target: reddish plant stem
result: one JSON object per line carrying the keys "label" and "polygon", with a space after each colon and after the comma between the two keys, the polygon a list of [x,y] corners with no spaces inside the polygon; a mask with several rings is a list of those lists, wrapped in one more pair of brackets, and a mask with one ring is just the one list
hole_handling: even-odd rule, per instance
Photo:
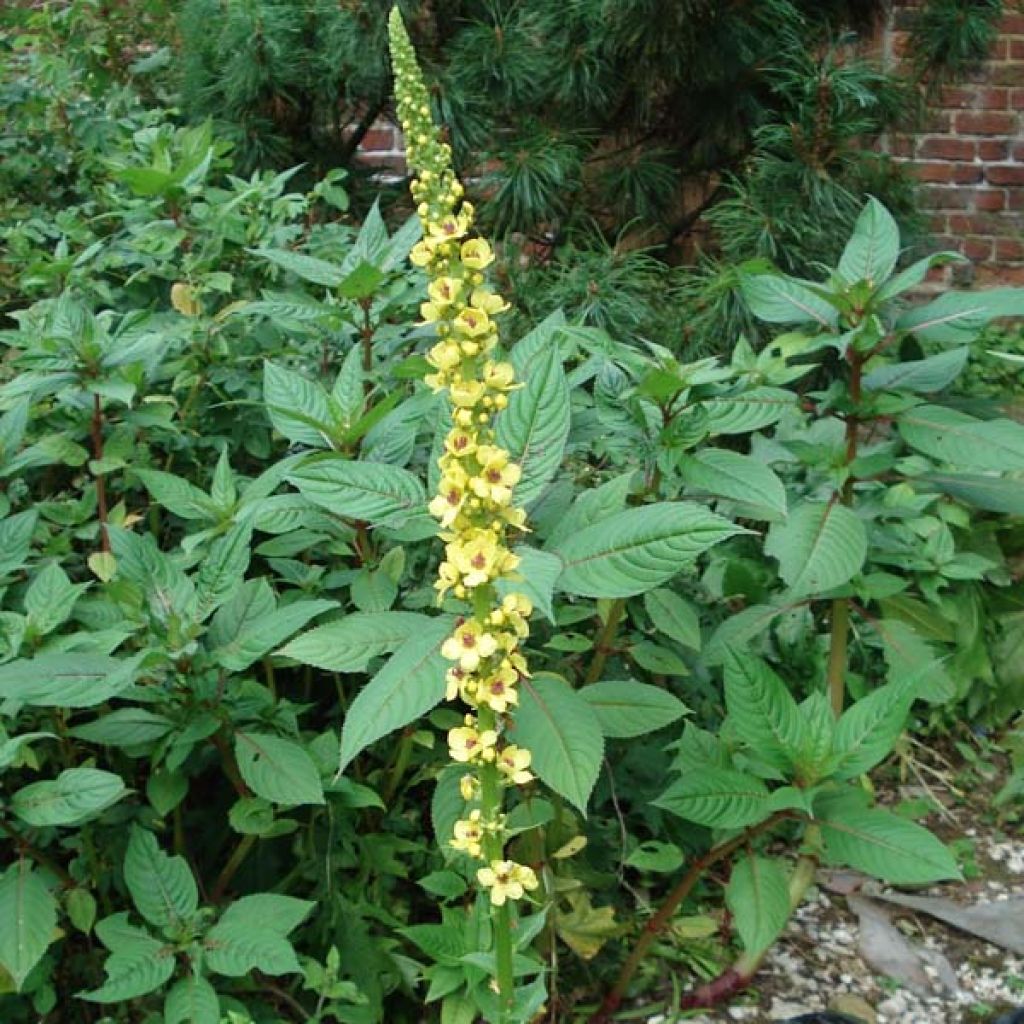
{"label": "reddish plant stem", "polygon": [[[102,551],[109,554],[111,550],[107,528],[108,516],[108,507],[105,476],[102,472],[94,473],[96,486],[98,514],[100,525],[100,541]],[[93,394],[93,410],[90,428],[93,455],[93,459],[97,461],[102,460],[104,447],[103,434],[103,428],[104,420],[100,395]]]}
{"label": "reddish plant stem", "polygon": [[688,896],[707,869],[725,858],[760,834],[770,829],[784,818],[790,816],[790,812],[780,811],[759,824],[745,830],[738,836],[710,850],[695,861],[669,894],[657,912],[649,919],[611,989],[596,1012],[590,1018],[588,1024],[607,1024],[611,1016],[619,1007],[631,980],[651,946],[670,921],[679,907]]}
{"label": "reddish plant stem", "polygon": [[364,394],[368,395],[372,390],[372,384],[370,377],[373,367],[373,341],[374,331],[370,316],[372,305],[372,299],[368,297],[359,301],[363,314],[363,323],[360,329],[360,337],[362,348],[362,367],[364,374]]}

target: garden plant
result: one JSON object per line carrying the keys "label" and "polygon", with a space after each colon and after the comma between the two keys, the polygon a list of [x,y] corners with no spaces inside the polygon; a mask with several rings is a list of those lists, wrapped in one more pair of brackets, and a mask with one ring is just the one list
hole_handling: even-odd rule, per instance
{"label": "garden plant", "polygon": [[[214,122],[187,123],[111,74],[107,44],[66,51],[30,19],[0,94],[19,145],[3,167],[0,407],[0,1020],[156,1024],[606,1022],[638,1007],[687,1011],[742,996],[823,865],[847,867],[899,887],[958,881],[958,851],[889,803],[885,773],[916,770],[921,744],[986,735],[1022,758],[1024,431],[1005,389],[1019,388],[1019,289],[920,294],[931,270],[958,255],[908,255],[892,212],[863,194],[849,236],[832,238],[836,265],[811,272],[752,258],[728,266],[751,338],[729,335],[707,356],[647,330],[652,323],[550,308],[550,280],[531,290],[459,180],[437,103],[397,9],[388,23],[397,112],[406,138],[412,217],[365,202],[367,187],[341,170],[259,169]],[[1017,820],[1021,765],[1004,783],[993,812]]]}

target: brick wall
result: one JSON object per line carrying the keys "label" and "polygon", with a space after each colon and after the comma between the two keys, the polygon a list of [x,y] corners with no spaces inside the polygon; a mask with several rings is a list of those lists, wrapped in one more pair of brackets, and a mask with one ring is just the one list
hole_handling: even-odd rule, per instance
{"label": "brick wall", "polygon": [[[973,261],[971,266],[953,270],[960,284],[1024,283],[1024,13],[1006,13],[988,59],[967,80],[941,90],[920,133],[887,138],[884,145],[895,158],[908,161],[921,186],[920,197],[929,218],[935,248],[958,250]],[[898,64],[906,49],[911,3],[897,3],[884,33],[883,48],[888,61]]]}

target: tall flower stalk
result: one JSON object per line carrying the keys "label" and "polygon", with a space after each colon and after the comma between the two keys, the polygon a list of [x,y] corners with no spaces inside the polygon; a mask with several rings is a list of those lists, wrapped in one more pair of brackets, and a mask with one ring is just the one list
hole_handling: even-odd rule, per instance
{"label": "tall flower stalk", "polygon": [[471,810],[455,824],[451,846],[482,862],[475,876],[491,902],[500,1018],[505,1021],[514,1001],[511,904],[539,886],[535,871],[506,857],[504,789],[532,781],[530,752],[506,741],[505,735],[518,700],[518,683],[529,671],[520,647],[527,636],[532,604],[522,593],[497,594],[496,580],[514,577],[520,559],[509,549],[509,534],[525,528],[525,512],[513,502],[521,471],[495,439],[494,418],[508,404],[508,394],[516,387],[513,365],[494,358],[499,334],[495,320],[509,305],[486,286],[484,271],[495,259],[487,240],[470,235],[475,213],[452,169],[451,151],[431,118],[428,94],[409,38],[396,7],[390,14],[389,29],[398,111],[405,137],[407,161],[415,174],[411,187],[424,232],[409,258],[429,274],[428,299],[421,307],[423,321],[434,325],[438,340],[427,355],[434,372],[425,379],[432,390],[448,394],[452,421],[439,462],[441,477],[429,511],[438,519],[446,550],[435,585],[440,600],[450,593],[467,607],[441,651],[451,665],[447,672],[447,698],[468,706],[463,725],[449,732],[450,757],[466,768],[460,789]]}

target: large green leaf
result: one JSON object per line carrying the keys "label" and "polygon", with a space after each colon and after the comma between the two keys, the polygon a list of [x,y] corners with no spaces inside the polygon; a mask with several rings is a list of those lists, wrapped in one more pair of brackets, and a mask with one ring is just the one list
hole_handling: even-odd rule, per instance
{"label": "large green leaf", "polygon": [[725,659],[725,697],[731,726],[737,737],[751,748],[755,755],[784,773],[797,763],[808,741],[807,725],[793,697],[780,677],[763,660],[733,651]]}
{"label": "large green leaf", "polygon": [[701,647],[701,637],[699,617],[694,606],[674,592],[663,587],[644,593],[644,608],[655,626],[660,632],[678,643],[695,651],[699,651]]}
{"label": "large green leaf", "polygon": [[266,361],[264,365],[263,396],[268,415],[275,429],[291,442],[321,448],[328,446],[333,426],[333,419],[327,394],[321,385],[296,372]]}
{"label": "large green leaf", "polygon": [[38,635],[49,634],[68,619],[80,595],[88,588],[88,584],[73,584],[58,563],[50,562],[39,571],[25,593],[24,605],[29,621]]}
{"label": "large green leaf", "polygon": [[438,617],[424,626],[401,645],[386,663],[352,701],[342,726],[339,772],[344,771],[356,756],[370,744],[417,719],[438,704],[445,695],[445,675],[450,663],[440,655],[440,646],[452,630],[453,620],[448,617]]}
{"label": "large green leaf", "polygon": [[653,803],[687,820],[710,827],[724,829],[740,828],[758,823],[770,814],[768,790],[760,779],[728,768],[707,766],[699,773],[685,773]]}
{"label": "large green leaf", "polygon": [[676,696],[659,687],[632,681],[607,681],[585,686],[578,693],[595,712],[602,732],[607,738],[631,738],[661,729],[687,714],[689,710]]}
{"label": "large green leaf", "polygon": [[153,833],[136,826],[132,828],[124,862],[124,879],[136,907],[145,919],[160,928],[174,928],[189,920],[198,908],[198,891],[189,865],[182,856],[168,856],[161,850]]}
{"label": "large green leaf", "polygon": [[780,274],[745,274],[740,277],[742,294],[752,314],[762,321],[780,324],[795,324],[812,323],[827,330],[835,327],[838,321],[838,310],[803,282]]}
{"label": "large green leaf", "polygon": [[174,973],[175,961],[173,948],[160,949],[155,954],[149,947],[111,954],[103,964],[107,977],[103,985],[91,991],[80,993],[79,998],[92,1002],[104,1004],[122,1003],[153,991],[164,985]]}
{"label": "large green leaf", "polygon": [[1008,419],[980,420],[958,411],[933,405],[924,405],[906,411],[899,418],[899,430],[905,441],[917,450],[937,460],[973,470],[992,470],[1001,472],[1024,470],[1024,426]]}
{"label": "large green leaf", "polygon": [[711,636],[704,650],[703,660],[708,666],[719,664],[723,662],[730,648],[743,646],[749,641],[765,632],[774,620],[787,611],[786,606],[768,605],[752,605],[724,619]]}
{"label": "large green leaf", "polygon": [[299,925],[315,907],[314,902],[274,893],[256,893],[241,898],[230,904],[221,917],[221,923],[268,930],[280,935],[286,935]]}
{"label": "large green leaf", "polygon": [[216,992],[207,980],[199,975],[191,975],[180,980],[168,991],[164,1006],[164,1024],[219,1024],[221,1019],[219,1001]]}
{"label": "large green leaf", "polygon": [[358,612],[319,626],[295,638],[275,653],[328,671],[339,672],[363,672],[372,658],[393,651],[430,622],[430,618],[418,613],[398,611],[385,611],[370,613]]}
{"label": "large green leaf", "polygon": [[248,250],[305,281],[330,288],[337,288],[346,280],[347,272],[337,265],[323,260],[290,250],[263,248]]}
{"label": "large green leaf", "polygon": [[199,619],[203,620],[218,607],[229,599],[242,584],[251,558],[252,523],[240,523],[232,526],[226,533],[215,540],[201,563],[196,582],[197,612]]}
{"label": "large green leaf", "polygon": [[182,519],[191,520],[208,520],[214,518],[215,512],[211,498],[198,487],[183,478],[162,471],[150,469],[134,469],[134,473],[142,482],[157,505]]}
{"label": "large green leaf", "polygon": [[22,567],[29,556],[32,537],[38,517],[37,511],[33,509],[0,519],[0,578]]}
{"label": "large green leaf", "polygon": [[558,340],[566,324],[564,313],[559,309],[550,314],[539,324],[520,339],[513,348],[510,354],[510,361],[515,368],[517,376],[522,379],[536,359],[543,356],[549,349],[559,349]]}
{"label": "large green leaf", "polygon": [[946,668],[946,657],[940,653],[909,623],[896,619],[884,619],[876,623],[876,629],[881,641],[888,670],[887,674],[889,681],[901,685],[913,682],[917,696],[932,703],[942,703],[951,699],[956,694],[956,687]]}
{"label": "large green leaf", "polygon": [[588,702],[559,677],[539,673],[534,678],[521,680],[520,704],[512,734],[513,741],[533,754],[532,768],[541,780],[585,814],[588,800],[598,777],[604,752],[604,741],[598,716]]}
{"label": "large green leaf", "polygon": [[710,436],[742,434],[762,429],[777,422],[788,410],[797,406],[797,398],[793,393],[779,388],[761,387],[735,395],[706,400],[699,407],[706,415],[705,426]]}
{"label": "large green leaf", "polygon": [[877,367],[864,376],[863,385],[866,390],[904,390],[919,393],[931,393],[943,390],[957,378],[965,366],[969,351],[969,347],[963,346],[919,360],[909,360]]}
{"label": "large green leaf", "polygon": [[19,858],[0,878],[0,964],[12,978],[18,991],[31,970],[41,958],[55,936],[57,920],[56,901],[27,858]]}
{"label": "large green leaf", "polygon": [[337,606],[337,601],[310,598],[297,600],[281,607],[256,613],[251,616],[223,621],[223,630],[218,632],[219,643],[215,646],[214,653],[219,664],[232,671],[241,671],[300,629],[318,615]]}
{"label": "large green leaf", "polygon": [[969,343],[986,324],[997,318],[1024,316],[1024,289],[1000,288],[975,292],[946,292],[931,302],[908,310],[901,315],[897,322],[897,328],[931,341],[958,344]]}
{"label": "large green leaf", "polygon": [[354,461],[332,452],[307,458],[287,478],[305,497],[335,514],[372,523],[388,523],[396,525],[419,509],[425,502],[426,498],[423,486],[418,477],[403,468],[386,464]]}
{"label": "large green leaf", "polygon": [[962,878],[955,859],[946,846],[923,827],[885,810],[857,808],[841,802],[827,805],[819,821],[824,840],[826,856],[830,863],[851,867],[887,882],[900,885],[925,884],[945,880]]}
{"label": "large green leaf", "polygon": [[916,477],[910,482],[917,488],[924,486],[929,490],[934,489],[975,507],[1005,515],[1024,516],[1024,480],[992,475],[950,472],[946,473],[931,473]]}
{"label": "large green leaf", "polygon": [[319,773],[313,760],[299,742],[272,734],[240,731],[235,735],[235,753],[242,778],[257,796],[283,805],[324,804],[324,795]]}
{"label": "large green leaf", "polygon": [[551,346],[532,362],[527,371],[525,386],[511,393],[507,408],[497,420],[497,443],[508,450],[513,460],[521,465],[522,477],[514,492],[517,505],[528,506],[538,498],[560,465],[570,427],[570,397],[559,351],[556,346]]}
{"label": "large green leaf", "polygon": [[734,863],[726,891],[726,902],[731,912],[747,955],[756,955],[771,946],[785,926],[790,914],[788,874],[777,860],[750,854]]}
{"label": "large green leaf", "polygon": [[820,594],[838,587],[847,582],[862,568],[867,554],[867,537],[864,525],[854,512],[840,503],[806,502],[792,510],[786,522],[772,526],[765,544],[765,552],[779,561],[780,574],[790,589],[788,596],[793,599]]}
{"label": "large green leaf", "polygon": [[915,681],[888,683],[859,700],[843,713],[836,726],[834,748],[839,757],[832,774],[837,779],[849,779],[867,772],[889,754],[904,727],[917,687]]}
{"label": "large green leaf", "polygon": [[15,814],[29,825],[37,827],[78,825],[111,806],[126,794],[127,790],[121,777],[113,773],[91,768],[75,768],[62,771],[56,779],[36,782],[24,787],[16,792],[11,801],[11,807]]}
{"label": "large green leaf", "polygon": [[16,660],[0,667],[0,700],[10,699],[30,706],[77,708],[92,707],[107,701],[131,685],[139,659],[124,660],[98,654],[77,652],[73,653],[45,653],[34,658]]}
{"label": "large green leaf", "polygon": [[275,976],[290,973],[297,973],[301,970],[293,948],[287,939],[279,933],[265,928],[253,928],[250,924],[229,921],[217,923],[207,934],[204,940],[206,965],[214,972],[230,977],[242,977],[258,970],[265,974]]}
{"label": "large green leaf", "polygon": [[875,288],[888,279],[896,265],[900,249],[899,229],[892,215],[877,199],[870,198],[859,215],[852,235],[841,256],[838,268],[839,273],[848,284],[855,284],[863,281]]}
{"label": "large green leaf", "polygon": [[94,721],[71,728],[68,732],[73,736],[91,743],[120,747],[128,747],[151,743],[162,738],[174,729],[176,723],[171,719],[141,707],[129,707],[111,712]]}
{"label": "large green leaf", "polygon": [[784,485],[772,469],[753,457],[718,448],[709,448],[685,458],[680,465],[680,472],[684,482],[691,491],[699,492],[697,496],[705,495],[727,499],[739,504],[739,513],[749,518],[773,521],[785,518],[787,505]]}
{"label": "large green leaf", "polygon": [[691,566],[699,554],[728,537],[746,531],[696,504],[664,502],[638,508],[626,509],[567,538],[552,550],[562,559],[564,567],[558,581],[558,589],[586,597],[615,598],[632,596],[659,586],[684,568]]}

